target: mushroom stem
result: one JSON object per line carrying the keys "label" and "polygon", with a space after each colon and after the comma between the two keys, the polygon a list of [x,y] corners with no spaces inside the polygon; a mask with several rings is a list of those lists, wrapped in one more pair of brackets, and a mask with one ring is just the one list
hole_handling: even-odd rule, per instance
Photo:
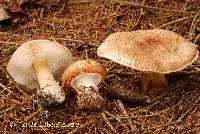
{"label": "mushroom stem", "polygon": [[101,81],[101,76],[97,74],[89,73],[83,73],[85,74],[81,74],[73,79],[71,83],[72,87],[76,90],[78,94],[77,99],[78,97],[78,104],[81,109],[98,109],[102,108],[104,102],[103,98],[99,95],[99,89],[97,85],[98,85],[99,81]]}
{"label": "mushroom stem", "polygon": [[152,90],[154,90],[168,86],[167,85],[167,81],[164,75],[164,74],[153,72],[144,72],[142,76],[142,88],[143,94],[146,94],[149,87],[151,87]]}
{"label": "mushroom stem", "polygon": [[47,63],[45,59],[41,57],[39,57],[33,62],[33,66],[35,70],[39,84],[40,88],[39,93],[43,99],[44,97],[44,101],[49,101],[45,103],[47,104],[51,104],[50,105],[54,103],[62,103],[65,99],[65,95],[58,83],[55,80],[51,72],[48,67]]}

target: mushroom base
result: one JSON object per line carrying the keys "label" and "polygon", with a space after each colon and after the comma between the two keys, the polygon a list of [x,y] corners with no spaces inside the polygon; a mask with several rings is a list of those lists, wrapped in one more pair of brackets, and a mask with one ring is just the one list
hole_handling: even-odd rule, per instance
{"label": "mushroom base", "polygon": [[57,107],[63,104],[58,102],[55,100],[56,99],[51,96],[53,95],[47,94],[48,93],[41,91],[43,90],[38,89],[37,94],[38,98],[38,102],[44,107]]}
{"label": "mushroom base", "polygon": [[77,92],[78,94],[77,99],[78,97],[78,104],[80,109],[91,110],[99,110],[103,107],[105,102],[103,98],[95,91],[94,87],[90,86],[92,87],[86,87],[83,86],[79,87]]}
{"label": "mushroom base", "polygon": [[165,78],[164,74],[157,73],[153,72],[145,72],[144,74],[143,72],[142,79],[142,83],[141,81],[142,87],[143,95],[147,94],[148,87],[149,89],[150,87],[152,91],[153,89],[153,92],[156,92],[156,89],[158,89],[166,87],[168,85],[167,82],[166,78]]}

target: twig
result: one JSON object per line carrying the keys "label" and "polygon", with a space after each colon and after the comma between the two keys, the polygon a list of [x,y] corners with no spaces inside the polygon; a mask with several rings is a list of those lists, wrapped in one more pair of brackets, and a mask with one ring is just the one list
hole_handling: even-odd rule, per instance
{"label": "twig", "polygon": [[195,39],[194,42],[194,43],[198,43],[196,42],[200,41],[200,34],[198,34]]}
{"label": "twig", "polygon": [[169,121],[170,122],[172,122],[174,118],[175,114],[175,108],[173,106],[172,111],[173,109],[172,115]]}
{"label": "twig", "polygon": [[34,117],[39,113],[41,112],[41,109],[39,109],[39,110],[30,115],[31,116],[26,117],[24,121],[22,122],[19,123],[21,124],[25,123]]}
{"label": "twig", "polygon": [[190,28],[190,30],[188,40],[191,41],[192,41],[195,34],[195,31],[198,18],[200,15],[200,9],[194,17]]}
{"label": "twig", "polygon": [[40,11],[40,16],[39,14],[40,18],[42,18],[44,17],[44,13],[45,9],[43,6]]}
{"label": "twig", "polygon": [[161,114],[170,110],[171,110],[171,108],[167,108],[167,109],[157,112],[153,113],[149,115],[140,115],[136,116],[131,113],[131,118],[136,118],[134,119],[139,118],[152,118],[157,116],[161,116]]}
{"label": "twig", "polygon": [[118,121],[118,122],[122,123],[122,121],[118,118],[115,116],[111,114],[107,111],[104,112]]}
{"label": "twig", "polygon": [[183,120],[181,119],[184,119],[189,112],[194,108],[192,107],[190,107],[185,113],[180,116],[176,122],[179,122]]}
{"label": "twig", "polygon": [[200,73],[200,71],[182,71],[178,72],[175,72],[174,75],[186,74],[191,75],[199,75]]}
{"label": "twig", "polygon": [[184,11],[187,5],[190,0],[186,0],[186,1],[183,7],[183,9]]}
{"label": "twig", "polygon": [[173,29],[172,31],[174,32],[184,27],[184,25],[188,24],[190,20],[187,20],[181,24]]}
{"label": "twig", "polygon": [[0,86],[3,90],[7,90],[8,88],[0,82]]}
{"label": "twig", "polygon": [[[164,8],[160,8],[152,6],[146,5],[142,5],[139,3],[132,2],[119,0],[98,0],[98,2],[105,2],[114,3],[119,4],[125,6],[125,5],[129,6],[140,7],[144,8],[157,10],[170,12],[179,13],[195,14],[197,13],[195,12],[180,11],[178,10],[172,10]],[[88,3],[97,2],[96,0],[78,0],[74,1],[70,1],[69,3],[71,4],[78,3]]]}
{"label": "twig", "polygon": [[16,43],[12,42],[8,42],[0,41],[1,44],[5,44],[16,45]]}
{"label": "twig", "polygon": [[3,110],[4,111],[0,111],[0,115],[2,115],[2,114],[11,110],[15,107],[14,106],[13,104],[12,106],[8,108]]}
{"label": "twig", "polygon": [[117,133],[117,131],[112,125],[109,121],[108,118],[107,119],[105,113],[102,113],[103,119],[104,119],[106,123],[114,133]]}
{"label": "twig", "polygon": [[57,15],[58,18],[65,10],[67,4],[69,0],[64,0],[64,2],[60,10],[59,9],[59,13]]}
{"label": "twig", "polygon": [[142,126],[145,127],[141,129],[144,131],[145,129],[152,130],[153,129],[166,127],[170,125],[173,125],[178,124],[183,122],[178,121],[180,122],[171,122],[164,124],[150,127],[146,126]]}
{"label": "twig", "polygon": [[122,111],[125,117],[126,117],[129,124],[131,128],[131,133],[138,133],[136,126],[134,125],[133,124],[130,118],[129,117],[129,116],[123,105],[123,103],[119,100],[117,100],[117,103],[119,107]]}
{"label": "twig", "polygon": [[[63,41],[75,42],[83,44],[85,44],[96,47],[100,46],[97,44],[88,43],[82,40],[75,39],[67,38],[56,38],[52,37],[48,39],[52,40],[56,40],[54,41],[58,40]],[[69,46],[69,45],[68,44],[68,46]]]}
{"label": "twig", "polygon": [[117,117],[113,115],[107,111],[104,112],[113,118],[109,118],[107,119],[113,120],[114,119],[121,123],[126,129],[128,127],[124,124],[123,123],[119,118],[124,119],[124,117]]}
{"label": "twig", "polygon": [[200,100],[200,96],[191,107],[183,114],[182,114],[176,122],[178,122],[182,121],[193,108],[194,108],[195,104],[197,104]]}
{"label": "twig", "polygon": [[113,75],[126,76],[131,76],[129,77],[134,76],[135,76],[135,74],[127,72],[118,72],[114,70],[109,69],[111,70],[107,72],[112,75],[115,74]]}
{"label": "twig", "polygon": [[55,38],[55,40],[57,40],[68,41],[80,43],[84,44],[85,42],[81,40],[68,38]]}
{"label": "twig", "polygon": [[173,24],[176,23],[186,20],[191,19],[195,16],[186,16],[188,17],[184,17],[180,19],[179,19],[169,22],[157,27],[158,28],[163,28]]}
{"label": "twig", "polygon": [[147,8],[152,9],[163,11],[173,12],[180,13],[189,13],[194,14],[195,12],[180,11],[178,10],[172,10],[164,8],[160,8],[146,5],[142,5],[139,3],[130,2],[126,1],[113,0],[109,0],[112,1],[117,2],[122,5],[129,5],[137,7]]}
{"label": "twig", "polygon": [[[139,22],[141,18],[144,14],[144,12],[143,7],[141,7],[139,16],[136,21],[135,23],[132,27],[132,29],[135,29]],[[143,0],[141,3],[141,5],[143,5],[144,7],[144,5],[146,1],[147,0]]]}
{"label": "twig", "polygon": [[[185,11],[189,11],[197,8],[198,6],[199,8],[200,2],[200,1],[196,2],[195,3],[191,5],[186,5],[188,6],[184,8]],[[187,0],[189,1],[191,0]]]}
{"label": "twig", "polygon": [[170,86],[166,88],[167,89],[163,91],[163,93],[156,98],[151,101],[151,105],[150,105],[149,109],[155,105],[161,102],[158,100],[165,98],[164,96],[166,96],[172,91],[178,87],[175,85],[179,85],[178,84],[174,85],[173,84],[171,85]]}
{"label": "twig", "polygon": [[114,21],[116,20],[118,12],[119,12],[120,7],[118,7],[115,13],[117,15],[113,17],[110,22],[108,26],[109,27],[105,34],[104,33],[103,39],[99,39],[102,40],[109,35],[110,32],[114,25]]}

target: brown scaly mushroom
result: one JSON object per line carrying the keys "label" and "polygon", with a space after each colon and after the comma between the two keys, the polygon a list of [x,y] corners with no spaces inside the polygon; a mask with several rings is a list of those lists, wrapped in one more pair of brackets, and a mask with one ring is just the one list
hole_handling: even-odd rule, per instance
{"label": "brown scaly mushroom", "polygon": [[167,83],[166,79],[164,75],[168,73],[175,72],[181,70],[190,65],[199,57],[199,53],[197,49],[195,44],[189,42],[181,36],[171,31],[160,29],[156,29],[152,30],[140,30],[129,32],[119,32],[112,34],[106,38],[104,42],[98,47],[97,54],[102,57],[107,58],[114,61],[118,63],[132,68],[144,72],[142,78],[142,86],[143,94],[147,94],[147,89],[151,83],[152,89],[156,89],[166,87]]}
{"label": "brown scaly mushroom", "polygon": [[[34,40],[23,43],[16,51],[15,51],[10,60],[7,66],[7,70],[13,79],[17,82],[24,85],[28,88],[32,89],[34,88],[38,88],[38,94],[42,104],[49,106],[50,105],[54,105],[62,103],[65,99],[65,94],[64,92],[56,81],[60,81],[63,72],[69,65],[73,63],[73,57],[71,53],[67,48],[56,42],[51,41],[47,40]],[[39,83],[39,88],[38,86]]]}
{"label": "brown scaly mushroom", "polygon": [[63,88],[67,90],[70,86],[74,88],[76,91],[78,95],[77,96],[78,100],[78,104],[81,109],[86,109],[91,110],[89,109],[94,109],[94,110],[102,108],[104,102],[103,98],[99,95],[99,90],[98,85],[103,81],[106,76],[106,71],[104,67],[101,63],[98,62],[90,59],[86,59],[88,60],[83,60],[77,61],[75,62],[71,65],[64,71],[63,78]]}

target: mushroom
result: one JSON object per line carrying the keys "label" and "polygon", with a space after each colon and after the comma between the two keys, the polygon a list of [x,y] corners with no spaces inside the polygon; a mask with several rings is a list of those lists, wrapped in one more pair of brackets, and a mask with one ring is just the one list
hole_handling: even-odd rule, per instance
{"label": "mushroom", "polygon": [[[71,53],[67,48],[56,42],[47,40],[34,40],[23,43],[17,50],[16,50],[9,61],[7,66],[7,70],[8,72],[15,81],[26,86],[28,88],[32,89],[34,88],[39,88],[38,93],[38,95],[41,100],[42,104],[47,105],[47,106],[54,105],[62,103],[65,99],[65,94],[64,92],[59,85],[57,81],[61,80],[63,71],[71,64],[73,63],[73,57]],[[38,87],[38,83],[39,83],[39,87]]]}
{"label": "mushroom", "polygon": [[132,68],[143,72],[142,79],[142,88],[143,94],[147,94],[147,89],[151,86],[153,90],[165,87],[167,86],[167,82],[164,75],[168,73],[175,72],[181,70],[190,65],[198,58],[199,53],[197,49],[195,44],[189,42],[181,36],[171,31],[160,29],[156,29],[152,30],[140,30],[129,32],[119,32],[112,34],[106,38],[104,42],[100,45],[96,53],[101,57],[107,58],[114,61],[118,63]]}
{"label": "mushroom", "polygon": [[99,109],[103,106],[104,102],[103,98],[99,95],[99,90],[98,86],[104,79],[106,75],[106,71],[103,65],[100,63],[96,61],[89,59],[85,60],[83,60],[77,61],[72,64],[64,71],[63,78],[63,85],[64,89],[68,89],[70,86],[75,89],[77,93],[78,103],[79,107],[82,109],[95,109],[93,110]]}

